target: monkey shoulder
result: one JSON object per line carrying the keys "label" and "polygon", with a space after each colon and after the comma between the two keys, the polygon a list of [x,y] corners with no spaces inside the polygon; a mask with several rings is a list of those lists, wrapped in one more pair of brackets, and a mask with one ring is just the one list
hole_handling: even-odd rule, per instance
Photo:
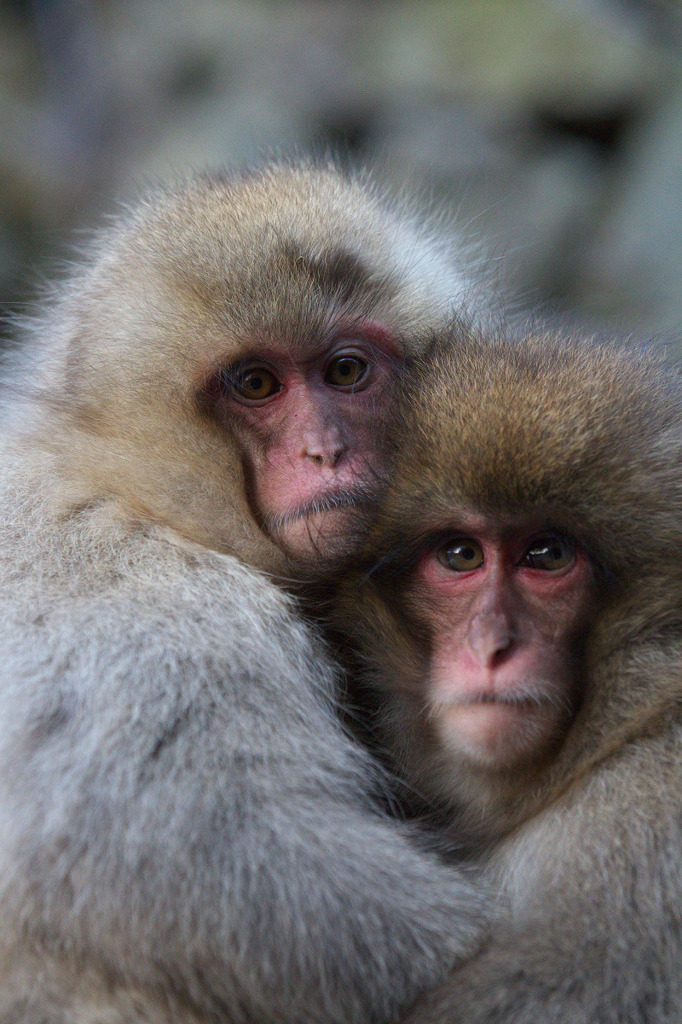
{"label": "monkey shoulder", "polygon": [[[682,814],[679,797],[682,780],[682,726],[672,718],[655,734],[625,745],[576,783],[551,806],[528,821],[498,847],[490,862],[490,871],[508,898],[508,916],[496,927],[496,952],[468,973],[465,968],[448,996],[462,1007],[480,1000],[471,1020],[486,1020],[484,1008],[493,997],[482,993],[493,971],[497,978],[500,1008],[509,1005],[510,1020],[526,1023],[543,1005],[554,1008],[548,1019],[597,1022],[617,1006],[623,1022],[676,1021],[682,1011],[682,987],[677,966],[682,955]],[[542,950],[538,949],[537,934],[543,934]],[[622,963],[628,963],[627,977],[623,976]],[[516,994],[517,1017],[511,1009]],[[649,1004],[650,1017],[641,1009]]]}
{"label": "monkey shoulder", "polygon": [[[27,615],[31,609],[35,625],[54,617],[65,627],[70,616],[76,621],[83,640],[98,616],[110,626],[116,616],[136,633],[148,628],[150,641],[161,621],[165,645],[177,644],[197,648],[196,628],[202,628],[202,646],[231,657],[234,653],[225,642],[226,633],[246,642],[251,636],[256,644],[275,629],[293,630],[305,647],[310,631],[298,616],[292,600],[264,574],[240,562],[239,558],[191,543],[175,532],[128,511],[118,499],[107,495],[93,495],[50,478],[51,462],[12,472],[5,467],[0,482],[0,602],[11,616],[13,608]],[[112,632],[100,637],[108,655],[116,643]]]}
{"label": "monkey shoulder", "polygon": [[[233,557],[189,544],[171,530],[131,517],[118,502],[107,498],[66,500],[46,474],[25,466],[3,474],[0,500],[15,513],[3,515],[0,527],[0,661],[3,708],[0,712],[0,758],[26,768],[51,752],[53,762],[43,765],[47,786],[78,749],[83,772],[88,758],[111,763],[113,772],[135,759],[144,766],[155,749],[162,750],[169,735],[186,746],[198,771],[200,760],[232,762],[236,772],[240,757],[255,766],[267,756],[274,762],[292,760],[301,766],[290,775],[293,786],[304,771],[300,745],[307,743],[320,774],[359,772],[360,753],[346,740],[331,711],[335,671],[320,642],[297,613],[294,604],[269,578]],[[110,748],[97,748],[100,735],[108,734]]]}

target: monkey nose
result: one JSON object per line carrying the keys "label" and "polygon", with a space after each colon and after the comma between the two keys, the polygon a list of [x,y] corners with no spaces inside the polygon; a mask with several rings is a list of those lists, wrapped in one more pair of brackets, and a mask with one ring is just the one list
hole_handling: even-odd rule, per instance
{"label": "monkey nose", "polygon": [[468,633],[468,646],[479,663],[489,667],[512,647],[514,640],[514,632],[509,618],[503,613],[476,614],[471,621]]}
{"label": "monkey nose", "polygon": [[307,446],[303,454],[303,457],[313,462],[316,466],[334,468],[340,460],[345,450],[343,444],[339,443],[334,445],[322,446]]}

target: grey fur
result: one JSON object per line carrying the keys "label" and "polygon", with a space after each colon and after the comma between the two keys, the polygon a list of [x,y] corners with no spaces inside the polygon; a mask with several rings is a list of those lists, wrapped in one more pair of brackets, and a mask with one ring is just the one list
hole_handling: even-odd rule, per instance
{"label": "grey fur", "polygon": [[[239,348],[240,300],[250,316],[249,330],[299,331],[332,316],[345,294],[320,295],[314,272],[294,276],[291,249],[323,260],[330,240],[360,254],[369,305],[393,307],[400,337],[427,338],[429,317],[446,317],[449,267],[437,244],[365,186],[333,169],[277,166],[243,181],[211,177],[153,196],[104,235],[40,319],[29,325],[26,347],[8,376],[0,460],[0,1017],[3,1024],[289,1024],[387,1021],[479,944],[486,896],[413,843],[406,829],[378,810],[379,777],[362,749],[342,731],[333,711],[335,667],[290,600],[261,569],[283,571],[281,555],[250,519],[232,439],[196,411],[194,364]],[[409,237],[421,269],[396,244]]]}

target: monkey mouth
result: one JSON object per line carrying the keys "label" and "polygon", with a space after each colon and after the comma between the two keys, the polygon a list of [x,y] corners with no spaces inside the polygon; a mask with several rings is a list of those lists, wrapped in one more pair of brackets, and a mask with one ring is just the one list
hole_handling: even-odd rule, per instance
{"label": "monkey mouth", "polygon": [[455,708],[465,709],[489,706],[505,707],[520,711],[535,711],[549,707],[565,709],[570,703],[566,698],[557,695],[555,686],[549,681],[543,686],[542,680],[529,682],[519,680],[500,689],[487,689],[465,693],[459,693],[438,698],[431,703],[430,712],[436,715],[440,712]]}
{"label": "monkey mouth", "polygon": [[304,502],[282,513],[264,515],[263,524],[268,533],[274,537],[282,535],[294,524],[304,520],[311,520],[317,515],[342,509],[366,509],[377,501],[379,494],[379,488],[371,485],[357,485],[351,488],[336,488],[320,492]]}
{"label": "monkey mouth", "polygon": [[548,698],[542,694],[513,692],[511,693],[486,693],[476,694],[453,703],[463,707],[468,707],[492,705],[499,705],[522,708],[526,707],[530,708],[539,706],[549,703]]}

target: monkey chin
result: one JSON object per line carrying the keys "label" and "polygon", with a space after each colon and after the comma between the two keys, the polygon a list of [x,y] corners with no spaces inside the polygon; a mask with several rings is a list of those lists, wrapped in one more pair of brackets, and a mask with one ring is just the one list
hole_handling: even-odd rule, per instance
{"label": "monkey chin", "polygon": [[313,568],[317,571],[333,570],[359,550],[369,524],[370,514],[368,509],[352,505],[334,507],[309,511],[288,522],[273,537],[291,561],[297,566]]}
{"label": "monkey chin", "polygon": [[549,702],[487,700],[440,705],[435,716],[435,727],[441,746],[452,759],[459,763],[463,761],[480,770],[495,772],[532,764],[542,759],[554,745],[559,729],[558,708]]}

